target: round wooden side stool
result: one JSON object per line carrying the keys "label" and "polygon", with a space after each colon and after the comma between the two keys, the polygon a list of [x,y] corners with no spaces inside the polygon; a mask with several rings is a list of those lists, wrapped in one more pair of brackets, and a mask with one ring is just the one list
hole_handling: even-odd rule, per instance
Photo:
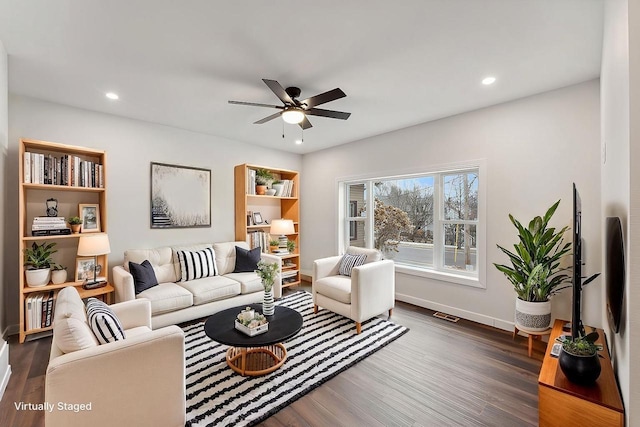
{"label": "round wooden side stool", "polygon": [[513,340],[518,334],[519,331],[528,335],[528,356],[531,357],[532,355],[533,339],[541,340],[542,336],[550,335],[552,330],[553,329],[549,328],[543,331],[532,331],[520,328],[520,329],[516,326],[514,326],[514,330],[512,338]]}

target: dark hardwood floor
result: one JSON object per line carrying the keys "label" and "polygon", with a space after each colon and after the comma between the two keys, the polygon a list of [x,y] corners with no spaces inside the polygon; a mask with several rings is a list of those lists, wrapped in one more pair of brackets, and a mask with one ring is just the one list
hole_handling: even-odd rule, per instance
{"label": "dark hardwood floor", "polygon": [[[291,426],[534,426],[538,425],[537,404],[537,380],[546,344],[535,340],[533,358],[528,358],[526,337],[518,337],[513,341],[510,333],[463,320],[455,323],[433,318],[433,311],[398,302],[391,320],[410,328],[410,332],[301,398],[260,424],[268,427]],[[18,345],[16,337],[10,337],[10,362],[13,373],[0,405],[0,426],[44,426],[44,413],[35,411],[17,411],[13,402],[40,403],[44,401],[44,382],[51,337]]]}

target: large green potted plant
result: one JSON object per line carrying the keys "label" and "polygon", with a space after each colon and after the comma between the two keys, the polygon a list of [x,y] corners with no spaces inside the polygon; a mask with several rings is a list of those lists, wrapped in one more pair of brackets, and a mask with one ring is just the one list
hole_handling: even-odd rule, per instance
{"label": "large green potted plant", "polygon": [[50,282],[51,271],[50,267],[53,262],[51,257],[57,250],[52,248],[57,244],[54,242],[49,243],[43,242],[40,246],[35,242],[33,242],[32,246],[24,249],[24,263],[28,268],[25,272],[26,281],[28,286],[33,287],[45,286]]}
{"label": "large green potted plant", "polygon": [[567,287],[562,285],[570,282],[570,276],[562,272],[568,270],[560,266],[562,257],[569,253],[571,246],[570,242],[564,243],[563,234],[570,228],[566,226],[559,230],[548,226],[550,220],[558,207],[560,199],[547,210],[543,217],[537,216],[530,221],[526,228],[509,213],[509,219],[518,231],[519,242],[514,245],[514,252],[510,251],[499,245],[496,246],[510,258],[511,266],[494,263],[497,269],[503,273],[511,283],[517,295],[516,304],[516,327],[523,330],[542,331],[548,329],[551,321],[551,305],[550,298],[559,291]]}

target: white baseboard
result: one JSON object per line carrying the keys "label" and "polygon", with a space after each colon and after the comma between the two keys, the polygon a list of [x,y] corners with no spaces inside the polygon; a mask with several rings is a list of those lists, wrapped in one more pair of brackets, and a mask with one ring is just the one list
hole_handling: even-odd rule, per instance
{"label": "white baseboard", "polygon": [[7,342],[3,340],[0,340],[0,401],[8,384],[11,373],[11,367],[9,364],[9,346]]}
{"label": "white baseboard", "polygon": [[500,319],[446,305],[408,295],[396,293],[396,299],[405,302],[421,307],[454,315],[465,319],[511,332],[514,330],[514,322],[510,322]]}

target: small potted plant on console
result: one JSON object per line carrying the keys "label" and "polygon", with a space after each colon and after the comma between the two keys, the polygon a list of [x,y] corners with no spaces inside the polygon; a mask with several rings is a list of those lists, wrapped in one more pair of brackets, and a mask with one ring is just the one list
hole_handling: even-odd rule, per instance
{"label": "small potted plant on console", "polygon": [[602,346],[595,343],[599,336],[598,332],[594,331],[586,335],[573,338],[567,336],[559,337],[557,340],[562,343],[562,350],[559,356],[559,364],[563,372],[569,381],[582,385],[589,385],[594,384],[601,372],[601,368],[599,358],[598,351],[602,350]]}

